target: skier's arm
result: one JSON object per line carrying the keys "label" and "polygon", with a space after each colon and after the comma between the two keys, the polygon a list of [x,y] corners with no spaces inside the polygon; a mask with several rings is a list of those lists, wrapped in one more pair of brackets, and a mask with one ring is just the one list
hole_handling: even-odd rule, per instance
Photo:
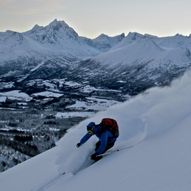
{"label": "skier's arm", "polygon": [[80,141],[80,145],[84,144],[92,135],[93,134],[87,133]]}
{"label": "skier's arm", "polygon": [[97,155],[101,154],[105,151],[107,144],[108,138],[112,136],[110,132],[108,131],[107,131],[103,133],[100,138],[100,145],[96,151],[95,154]]}

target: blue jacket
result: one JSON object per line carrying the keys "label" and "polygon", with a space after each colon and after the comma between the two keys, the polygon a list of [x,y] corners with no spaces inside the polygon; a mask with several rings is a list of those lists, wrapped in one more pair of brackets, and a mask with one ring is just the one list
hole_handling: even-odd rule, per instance
{"label": "blue jacket", "polygon": [[95,153],[97,155],[104,153],[104,152],[106,148],[108,143],[114,143],[116,140],[115,136],[114,138],[111,132],[107,130],[103,132],[100,132],[99,127],[99,125],[97,125],[94,129],[94,134],[87,133],[80,141],[80,144],[84,144],[91,136],[95,134],[99,139],[100,143],[100,144]]}

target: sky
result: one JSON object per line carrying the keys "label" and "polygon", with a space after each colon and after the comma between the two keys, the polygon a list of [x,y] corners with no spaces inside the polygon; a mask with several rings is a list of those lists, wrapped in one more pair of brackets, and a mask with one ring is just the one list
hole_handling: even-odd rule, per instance
{"label": "sky", "polygon": [[43,26],[47,25],[55,19],[63,20],[67,23],[81,36],[85,36],[91,38],[95,37],[102,33],[112,36],[122,33],[137,32],[144,34],[144,33],[160,36],[170,36],[178,33],[180,34],[187,35],[191,34],[191,13],[190,9],[191,5],[191,0],[0,0],[0,31],[3,32],[7,30],[11,30],[21,32],[29,30],[36,24]]}

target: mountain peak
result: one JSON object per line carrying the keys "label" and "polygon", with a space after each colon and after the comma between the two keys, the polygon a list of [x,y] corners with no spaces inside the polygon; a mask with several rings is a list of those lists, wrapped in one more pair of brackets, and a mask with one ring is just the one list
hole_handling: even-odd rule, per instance
{"label": "mountain peak", "polygon": [[6,33],[7,34],[9,39],[11,39],[11,38],[15,40],[22,41],[23,39],[24,38],[22,33],[10,30],[7,30]]}
{"label": "mountain peak", "polygon": [[142,38],[144,38],[144,35],[136,32],[129,32],[127,36],[127,38],[130,38],[132,40],[136,40]]}
{"label": "mountain peak", "polygon": [[50,24],[45,27],[46,30],[50,32],[51,31],[55,33],[61,32],[60,33],[64,34],[70,38],[77,38],[78,36],[77,32],[64,21],[60,21],[56,19],[54,20],[50,23]]}
{"label": "mountain peak", "polygon": [[33,32],[46,29],[48,28],[49,29],[53,29],[51,30],[57,31],[61,29],[62,28],[66,29],[69,28],[71,29],[67,23],[63,21],[59,21],[56,19],[54,19],[54,20],[44,27],[42,26],[37,25],[39,24],[34,25],[34,27],[30,30]]}
{"label": "mountain peak", "polygon": [[109,36],[103,33],[101,34],[97,37],[96,38],[96,39],[103,38],[108,38]]}
{"label": "mountain peak", "polygon": [[55,30],[59,30],[61,28],[70,28],[68,24],[64,21],[60,21],[56,19],[54,19],[48,26],[53,28]]}
{"label": "mountain peak", "polygon": [[114,36],[112,37],[107,35],[103,33],[101,34],[93,40],[104,39],[110,39],[114,38],[112,39],[117,38],[124,38],[125,36],[125,34],[123,33],[119,35]]}
{"label": "mountain peak", "polygon": [[37,24],[30,30],[33,32],[43,29],[45,27],[40,26]]}
{"label": "mountain peak", "polygon": [[46,26],[42,26],[36,25],[32,28],[33,29],[24,33],[28,35],[39,42],[53,44],[60,43],[61,40],[72,39],[76,39],[78,38],[78,34],[74,31],[74,29],[70,27],[67,23],[63,21],[59,21],[56,19],[54,19],[51,23]]}
{"label": "mountain peak", "polygon": [[98,38],[93,39],[94,43],[96,43],[96,46],[101,50],[106,51],[110,49],[112,47],[119,43],[125,36],[125,34],[123,33],[119,35],[115,36],[112,37],[102,33],[102,34],[97,37]]}

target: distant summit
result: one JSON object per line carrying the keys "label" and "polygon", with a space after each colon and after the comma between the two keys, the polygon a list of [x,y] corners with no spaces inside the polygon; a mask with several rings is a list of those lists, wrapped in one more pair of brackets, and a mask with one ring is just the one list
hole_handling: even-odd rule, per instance
{"label": "distant summit", "polygon": [[56,43],[61,39],[65,38],[71,38],[75,39],[78,38],[78,34],[75,32],[73,28],[69,27],[70,26],[63,21],[59,21],[56,19],[53,21],[48,25],[44,27],[36,25],[30,30],[27,32],[25,33],[28,35],[32,38],[39,41],[39,42],[46,43],[51,43],[49,44]]}
{"label": "distant summit", "polygon": [[102,34],[97,37],[93,40],[95,44],[96,43],[97,45],[96,46],[100,49],[105,51],[109,50],[109,49],[117,44],[125,38],[125,34],[123,32],[122,34],[115,36],[111,37],[105,34]]}

